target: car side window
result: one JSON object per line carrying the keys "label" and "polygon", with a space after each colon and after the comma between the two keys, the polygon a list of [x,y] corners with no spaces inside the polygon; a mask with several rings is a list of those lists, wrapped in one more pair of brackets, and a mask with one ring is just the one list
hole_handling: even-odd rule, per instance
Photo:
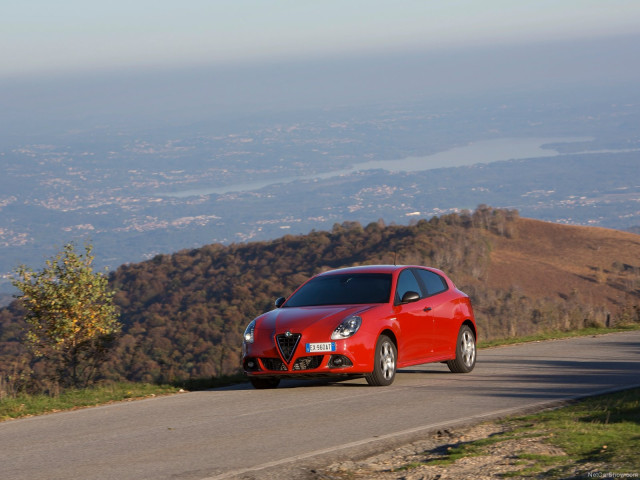
{"label": "car side window", "polygon": [[398,278],[397,286],[396,291],[396,303],[400,303],[401,300],[406,292],[410,291],[418,293],[422,297],[422,291],[416,278],[412,271],[410,269],[406,269],[401,272]]}
{"label": "car side window", "polygon": [[448,288],[446,281],[439,275],[431,271],[422,269],[415,269],[418,275],[425,287],[427,296],[431,296],[444,291]]}

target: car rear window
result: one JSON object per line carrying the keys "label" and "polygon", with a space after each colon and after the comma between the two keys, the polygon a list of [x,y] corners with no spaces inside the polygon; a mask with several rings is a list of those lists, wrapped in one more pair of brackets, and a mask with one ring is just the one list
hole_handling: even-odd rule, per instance
{"label": "car rear window", "polygon": [[294,307],[328,305],[365,304],[378,303],[385,303],[389,301],[392,281],[390,274],[343,274],[316,277],[305,284],[289,298],[283,307]]}
{"label": "car rear window", "polygon": [[445,280],[440,276],[435,273],[428,270],[420,269],[416,269],[416,271],[422,280],[427,291],[427,296],[431,296],[444,291],[448,288]]}

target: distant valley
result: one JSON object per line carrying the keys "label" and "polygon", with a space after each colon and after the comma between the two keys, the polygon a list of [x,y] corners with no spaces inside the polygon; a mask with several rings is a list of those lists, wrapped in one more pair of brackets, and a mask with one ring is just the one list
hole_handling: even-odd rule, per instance
{"label": "distant valley", "polygon": [[[9,272],[20,263],[37,266],[68,240],[93,242],[99,264],[113,269],[122,264],[211,243],[228,243],[270,239],[289,233],[298,234],[348,221],[366,223],[383,219],[388,223],[409,224],[415,219],[472,209],[481,204],[520,210],[521,215],[560,223],[631,229],[640,224],[640,104],[630,102],[632,90],[613,93],[609,102],[546,98],[537,104],[529,95],[441,104],[433,102],[331,109],[218,119],[168,129],[134,130],[104,126],[94,126],[2,149],[0,156],[4,174],[0,180],[0,271],[7,289]],[[529,140],[522,153],[469,156],[470,145],[497,145],[505,139]],[[400,166],[405,158],[445,159],[429,168]],[[549,144],[530,146],[538,139],[549,139]],[[439,152],[449,152],[449,157],[433,157]]]}

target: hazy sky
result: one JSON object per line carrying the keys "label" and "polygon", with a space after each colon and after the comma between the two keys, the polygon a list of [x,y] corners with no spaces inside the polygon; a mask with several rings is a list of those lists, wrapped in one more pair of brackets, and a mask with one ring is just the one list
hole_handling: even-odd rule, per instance
{"label": "hazy sky", "polygon": [[35,73],[67,72],[137,66],[167,67],[235,62],[246,63],[304,57],[413,49],[436,50],[452,46],[514,43],[527,43],[533,41],[617,35],[640,32],[640,1],[636,0],[194,0],[113,0],[97,2],[82,0],[2,0],[0,23],[0,77],[12,77]]}

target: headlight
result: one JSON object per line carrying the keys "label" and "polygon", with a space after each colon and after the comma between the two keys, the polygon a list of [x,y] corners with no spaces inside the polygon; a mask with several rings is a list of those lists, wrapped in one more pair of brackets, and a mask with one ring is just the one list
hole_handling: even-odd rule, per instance
{"label": "headlight", "polygon": [[250,323],[246,328],[243,337],[244,342],[248,344],[250,344],[254,342],[254,332],[255,328],[256,320],[254,320],[250,322]]}
{"label": "headlight", "polygon": [[341,322],[331,335],[331,340],[337,340],[344,339],[350,337],[356,333],[360,327],[362,323],[362,318],[356,315],[352,315]]}

